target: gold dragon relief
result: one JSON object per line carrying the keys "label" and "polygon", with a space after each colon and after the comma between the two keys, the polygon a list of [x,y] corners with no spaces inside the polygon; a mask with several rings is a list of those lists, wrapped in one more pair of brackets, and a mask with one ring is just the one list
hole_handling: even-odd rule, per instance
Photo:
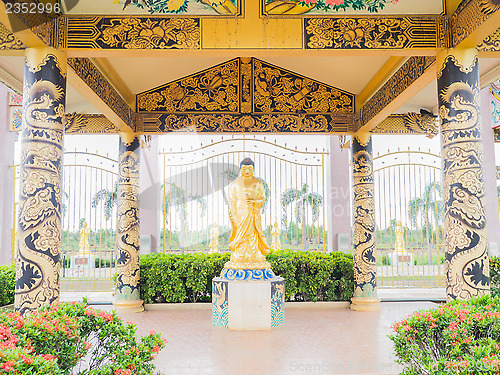
{"label": "gold dragon relief", "polygon": [[445,260],[447,284],[447,295],[452,298],[469,299],[480,295],[489,293],[489,275],[486,233],[486,228],[476,229],[471,230],[463,225],[460,220],[448,214],[445,218],[445,223],[451,235],[445,237]]}

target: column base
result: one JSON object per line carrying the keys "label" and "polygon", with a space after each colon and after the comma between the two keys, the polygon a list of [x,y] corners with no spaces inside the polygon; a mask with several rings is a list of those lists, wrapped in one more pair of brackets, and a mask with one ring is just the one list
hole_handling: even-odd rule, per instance
{"label": "column base", "polygon": [[118,313],[134,313],[143,312],[144,310],[143,302],[142,300],[120,301],[115,301],[117,300],[113,301],[113,305]]}
{"label": "column base", "polygon": [[357,298],[356,298],[352,298],[351,300],[352,302],[350,306],[350,309],[354,311],[381,311],[380,299]]}

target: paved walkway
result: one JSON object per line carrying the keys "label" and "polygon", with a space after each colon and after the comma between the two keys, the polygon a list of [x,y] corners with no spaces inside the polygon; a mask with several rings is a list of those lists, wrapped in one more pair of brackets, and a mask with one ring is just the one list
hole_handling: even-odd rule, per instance
{"label": "paved walkway", "polygon": [[349,374],[399,374],[402,368],[394,362],[392,343],[387,336],[391,332],[390,325],[395,321],[402,319],[414,311],[436,307],[432,302],[383,302],[381,312],[360,312],[312,307],[308,308],[286,307],[284,326],[270,331],[251,331],[245,332],[229,331],[211,326],[211,308],[192,310],[148,311],[137,314],[121,314],[124,319],[138,325],[138,334],[147,334],[151,329],[160,332],[168,340],[168,344],[156,359],[157,368],[166,374],[177,375],[236,375]]}
{"label": "paved walkway", "polygon": [[[445,288],[409,288],[389,289],[391,288],[384,289],[380,288],[378,291],[378,296],[383,301],[421,300],[438,301],[444,301],[446,298],[446,293]],[[112,292],[71,292],[61,291],[60,298],[61,302],[77,301],[81,301],[83,297],[87,297],[90,304],[111,304],[113,299]]]}

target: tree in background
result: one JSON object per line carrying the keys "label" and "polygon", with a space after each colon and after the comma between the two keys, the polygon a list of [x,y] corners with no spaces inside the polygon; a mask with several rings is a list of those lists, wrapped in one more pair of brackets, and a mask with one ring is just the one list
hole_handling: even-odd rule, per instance
{"label": "tree in background", "polygon": [[175,207],[175,209],[180,218],[181,229],[180,238],[180,246],[183,251],[184,249],[184,236],[187,219],[187,203],[190,201],[198,202],[202,211],[202,218],[205,214],[207,209],[207,200],[199,195],[188,195],[185,190],[174,183],[169,183],[160,186],[163,193],[163,207],[165,218],[165,222],[168,222],[169,215],[172,207]]}
{"label": "tree in background", "polygon": [[91,203],[92,207],[96,208],[100,201],[103,200],[105,218],[106,220],[110,219],[114,208],[117,204],[118,190],[118,182],[115,182],[113,190],[103,189],[97,192],[93,197]]}
{"label": "tree in background", "polygon": [[443,207],[443,203],[441,199],[441,185],[436,182],[432,182],[425,187],[422,197],[411,199],[408,205],[408,211],[410,220],[413,226],[417,227],[417,219],[420,214],[426,234],[429,261],[429,265],[433,265],[432,256],[431,244],[432,242],[431,234],[432,228],[432,217],[433,217],[437,227],[442,220],[444,211]]}
{"label": "tree in background", "polygon": [[323,202],[322,196],[313,192],[308,192],[309,188],[307,184],[304,184],[300,190],[291,188],[284,192],[281,197],[281,203],[283,210],[283,222],[285,227],[287,227],[287,223],[286,208],[295,202],[295,213],[296,221],[298,224],[302,223],[302,233],[303,249],[307,251],[307,234],[306,211],[308,204],[312,210],[312,221],[313,223],[319,218],[320,208]]}

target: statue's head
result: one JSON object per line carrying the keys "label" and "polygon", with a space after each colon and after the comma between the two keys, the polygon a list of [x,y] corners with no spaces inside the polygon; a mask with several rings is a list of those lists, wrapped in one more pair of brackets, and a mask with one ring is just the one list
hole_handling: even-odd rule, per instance
{"label": "statue's head", "polygon": [[254,169],[254,163],[250,158],[246,158],[241,161],[240,166],[240,173],[242,177],[253,177]]}

